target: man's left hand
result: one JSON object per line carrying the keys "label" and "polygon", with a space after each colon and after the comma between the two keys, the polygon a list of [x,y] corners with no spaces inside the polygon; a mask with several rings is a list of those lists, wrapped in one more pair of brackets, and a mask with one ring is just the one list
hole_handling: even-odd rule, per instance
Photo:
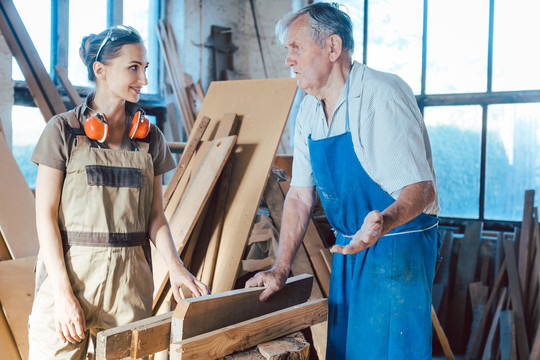
{"label": "man's left hand", "polygon": [[379,211],[375,210],[367,214],[362,225],[360,230],[356,233],[350,243],[344,246],[339,245],[335,245],[329,250],[334,253],[351,254],[355,254],[365,249],[370,247],[377,242],[378,239],[382,236],[383,226],[383,216]]}

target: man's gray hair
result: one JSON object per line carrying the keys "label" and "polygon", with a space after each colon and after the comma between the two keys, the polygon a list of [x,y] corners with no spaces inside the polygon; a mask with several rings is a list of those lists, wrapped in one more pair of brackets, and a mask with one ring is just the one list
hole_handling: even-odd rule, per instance
{"label": "man's gray hair", "polygon": [[297,11],[289,13],[283,16],[276,25],[275,30],[276,36],[283,45],[289,28],[294,21],[304,14],[308,14],[309,28],[310,35],[314,41],[320,48],[324,47],[325,42],[330,36],[335,34],[341,37],[343,50],[351,57],[354,50],[353,25],[349,15],[339,9],[340,4],[334,3],[316,3],[308,5]]}

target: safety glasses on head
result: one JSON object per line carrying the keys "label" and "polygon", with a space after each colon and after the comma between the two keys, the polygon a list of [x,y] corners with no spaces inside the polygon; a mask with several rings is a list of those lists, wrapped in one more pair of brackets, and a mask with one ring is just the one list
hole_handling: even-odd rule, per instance
{"label": "safety glasses on head", "polygon": [[130,26],[120,25],[116,25],[111,27],[108,32],[106,36],[103,40],[96,54],[96,60],[94,61],[99,61],[101,52],[104,47],[107,43],[109,41],[113,42],[119,39],[129,36],[134,33],[139,37],[141,37],[137,30]]}

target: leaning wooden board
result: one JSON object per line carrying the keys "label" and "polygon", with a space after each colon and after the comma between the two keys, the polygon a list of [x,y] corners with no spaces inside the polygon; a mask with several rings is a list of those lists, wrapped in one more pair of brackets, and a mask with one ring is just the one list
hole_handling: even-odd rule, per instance
{"label": "leaning wooden board", "polygon": [[268,79],[266,80],[248,80],[217,82],[211,84],[199,113],[197,123],[205,116],[216,119],[226,112],[236,113],[240,118],[237,143],[234,155],[234,162],[224,220],[221,239],[218,252],[212,289],[214,293],[231,290],[234,285],[241,259],[266,182],[271,165],[282,135],[297,88],[295,79]]}
{"label": "leaning wooden board", "polygon": [[[23,360],[28,358],[28,318],[31,311],[34,295],[34,267],[36,256],[12,260],[0,261],[0,300],[4,314],[8,323],[21,356]],[[0,358],[3,356],[0,348]]]}
{"label": "leaning wooden board", "polygon": [[0,135],[0,231],[11,256],[13,258],[33,256],[37,255],[39,246],[38,243],[35,214],[35,202],[34,197],[8,146],[4,137]]}

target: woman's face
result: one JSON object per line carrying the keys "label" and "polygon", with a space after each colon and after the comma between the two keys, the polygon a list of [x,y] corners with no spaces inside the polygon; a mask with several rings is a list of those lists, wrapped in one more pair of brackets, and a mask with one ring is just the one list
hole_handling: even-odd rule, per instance
{"label": "woman's face", "polygon": [[147,85],[146,70],[149,64],[147,58],[146,50],[143,44],[127,44],[122,46],[118,56],[116,58],[109,60],[107,65],[105,65],[105,75],[100,85],[106,87],[112,96],[131,102],[138,102],[142,87]]}

